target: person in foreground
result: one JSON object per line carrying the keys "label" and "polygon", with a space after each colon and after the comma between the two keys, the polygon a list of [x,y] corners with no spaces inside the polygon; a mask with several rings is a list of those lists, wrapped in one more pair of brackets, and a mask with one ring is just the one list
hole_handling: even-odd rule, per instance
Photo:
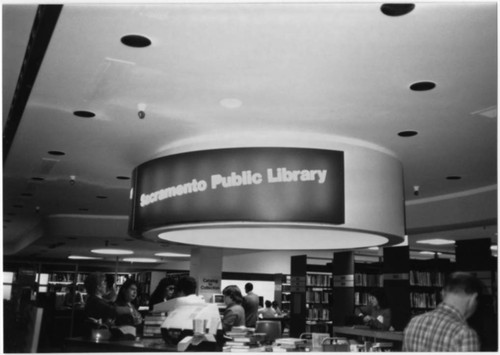
{"label": "person in foreground", "polygon": [[224,332],[232,331],[231,330],[233,326],[245,326],[245,311],[242,305],[243,297],[239,288],[235,285],[231,285],[224,288],[223,293],[224,297],[224,301],[227,307],[223,315],[222,324]]}
{"label": "person in foreground", "polygon": [[244,296],[242,305],[245,311],[246,317],[246,327],[255,327],[258,319],[259,300],[259,296],[253,292],[253,284],[249,282],[245,284],[245,288],[246,296]]}
{"label": "person in foreground", "polygon": [[[113,324],[116,317],[116,311],[114,306],[102,297],[107,291],[107,287],[106,278],[104,274],[97,272],[89,275],[85,280],[85,287],[88,294],[88,298],[84,310],[87,319],[97,324]],[[116,299],[116,293],[114,297]]]}
{"label": "person in foreground", "polygon": [[482,283],[470,273],[462,272],[455,272],[449,276],[442,291],[443,301],[435,310],[415,317],[411,320],[404,331],[403,351],[416,352],[474,352],[480,350],[480,343],[477,333],[467,325],[467,320],[476,310],[478,298],[482,290]]}

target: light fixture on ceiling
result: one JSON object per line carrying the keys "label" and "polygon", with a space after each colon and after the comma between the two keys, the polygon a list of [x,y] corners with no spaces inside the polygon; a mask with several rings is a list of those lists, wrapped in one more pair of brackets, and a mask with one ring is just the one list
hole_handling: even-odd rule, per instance
{"label": "light fixture on ceiling", "polygon": [[109,242],[110,241],[106,241],[105,244],[105,248],[101,249],[92,249],[91,252],[96,254],[109,255],[130,255],[134,253],[133,250],[108,248]]}
{"label": "light fixture on ceiling", "polygon": [[490,250],[495,251],[497,251],[498,250],[498,246],[496,245],[491,245],[490,248]]}
{"label": "light fixture on ceiling", "polygon": [[404,137],[412,137],[417,135],[419,133],[415,131],[407,130],[409,131],[402,131],[398,133],[399,136]]}
{"label": "light fixture on ceiling", "polygon": [[154,254],[155,256],[164,257],[180,258],[185,257],[190,257],[190,254],[179,253],[169,252],[162,252],[160,253],[156,253]]}
{"label": "light fixture on ceiling", "polygon": [[367,248],[370,250],[375,250],[375,251],[379,250],[379,247],[375,246],[373,247]]}
{"label": "light fixture on ceiling", "polygon": [[148,46],[152,44],[151,40],[144,36],[140,35],[130,34],[132,35],[126,35],[121,38],[121,42],[125,45],[130,47],[139,48],[143,48]]}
{"label": "light fixture on ceiling", "polygon": [[70,255],[69,254],[68,259],[75,260],[99,260],[103,258],[99,257],[85,256],[75,255]]}
{"label": "light fixture on ceiling", "polygon": [[152,258],[142,258],[139,257],[135,258],[123,258],[123,261],[128,262],[146,263],[153,263],[158,262],[158,259]]}
{"label": "light fixture on ceiling", "polygon": [[413,91],[428,91],[433,89],[437,86],[436,85],[434,82],[428,81],[419,81],[421,82],[416,82],[410,85],[410,89]]}
{"label": "light fixture on ceiling", "polygon": [[435,239],[433,239],[421,240],[415,242],[421,244],[440,245],[446,245],[453,244],[456,242],[453,240],[441,239],[437,238]]}
{"label": "light fixture on ceiling", "polygon": [[73,114],[74,115],[78,117],[86,118],[90,118],[95,117],[95,113],[89,111],[77,110],[79,111],[74,111]]}
{"label": "light fixture on ceiling", "polygon": [[383,4],[380,9],[383,14],[393,17],[405,15],[409,13],[414,10],[415,6],[415,4],[407,3],[403,3],[399,4],[395,3],[386,3],[388,4]]}
{"label": "light fixture on ceiling", "polygon": [[426,255],[433,255],[437,254],[438,255],[443,255],[439,252],[425,251],[421,251],[418,253]]}

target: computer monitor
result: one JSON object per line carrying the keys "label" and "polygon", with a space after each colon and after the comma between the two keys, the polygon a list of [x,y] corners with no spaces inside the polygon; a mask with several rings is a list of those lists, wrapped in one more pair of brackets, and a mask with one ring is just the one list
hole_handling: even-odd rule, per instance
{"label": "computer monitor", "polygon": [[223,304],[224,304],[224,295],[222,294],[213,294],[211,300],[212,303]]}

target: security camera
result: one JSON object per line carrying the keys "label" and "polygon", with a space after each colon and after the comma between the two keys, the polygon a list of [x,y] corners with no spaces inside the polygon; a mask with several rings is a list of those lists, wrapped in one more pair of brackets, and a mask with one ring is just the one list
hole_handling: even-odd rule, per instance
{"label": "security camera", "polygon": [[413,186],[413,192],[415,196],[419,196],[419,186],[417,185],[415,186]]}
{"label": "security camera", "polygon": [[139,103],[137,107],[138,107],[138,116],[140,119],[144,119],[146,114],[145,111],[146,108],[146,104],[144,103]]}
{"label": "security camera", "polygon": [[76,181],[76,176],[72,175],[71,174],[70,179],[69,181],[70,185],[74,185]]}

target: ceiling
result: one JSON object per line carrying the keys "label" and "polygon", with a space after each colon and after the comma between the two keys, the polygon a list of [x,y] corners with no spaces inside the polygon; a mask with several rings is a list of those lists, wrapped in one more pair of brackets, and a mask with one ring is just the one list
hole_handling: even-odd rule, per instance
{"label": "ceiling", "polygon": [[[420,239],[439,238],[452,240],[490,238],[497,244],[497,2],[422,2],[406,15],[388,16],[381,11],[383,3],[224,2],[215,4],[198,2],[140,5],[65,4],[59,14],[45,10],[34,25],[37,5],[3,5],[3,125],[4,129],[3,200],[3,256],[34,260],[66,259],[69,254],[88,255],[91,248],[103,247],[106,241],[115,247],[135,249],[135,256],[149,256],[158,251],[190,252],[190,246],[164,242],[150,242],[134,239],[127,234],[130,199],[131,173],[136,166],[154,158],[191,149],[214,146],[223,141],[232,146],[247,146],[257,138],[267,146],[283,134],[294,138],[301,147],[314,142],[317,137],[343,137],[382,149],[400,159],[404,173],[406,225],[410,248],[453,253],[453,245],[430,248],[416,243]],[[152,44],[141,49],[122,44],[121,37],[132,34],[148,37]],[[409,86],[422,81],[435,83],[432,90],[414,91]],[[94,117],[78,117],[74,111],[92,111]],[[418,133],[412,136],[398,135],[409,130]],[[27,46],[33,26],[33,46]],[[144,110],[145,118],[138,118],[138,110]],[[246,252],[226,249],[225,254]],[[20,75],[26,53],[28,57]]]}

